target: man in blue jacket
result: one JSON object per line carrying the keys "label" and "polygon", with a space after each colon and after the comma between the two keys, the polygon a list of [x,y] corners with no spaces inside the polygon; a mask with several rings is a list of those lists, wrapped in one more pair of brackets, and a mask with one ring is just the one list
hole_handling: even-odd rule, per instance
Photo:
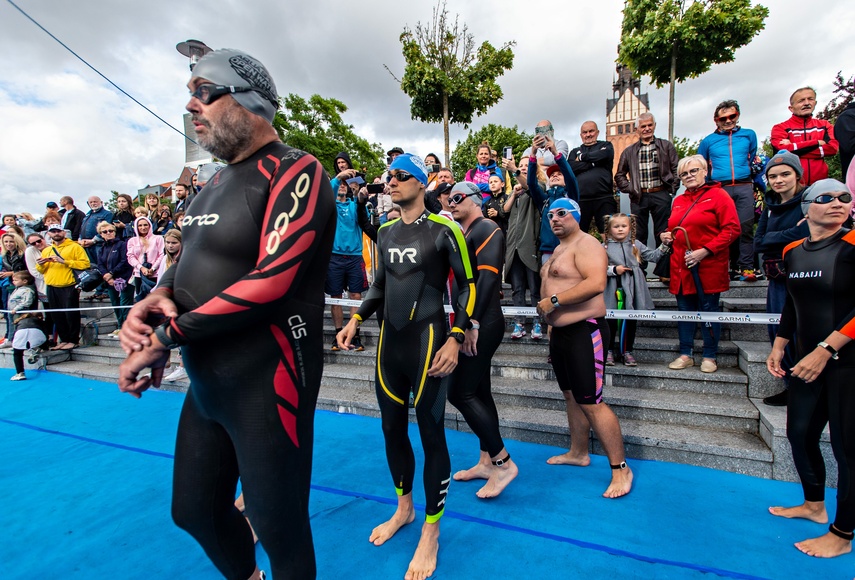
{"label": "man in blue jacket", "polygon": [[698,153],[704,157],[710,168],[708,180],[719,183],[727,191],[735,203],[741,227],[740,239],[731,246],[731,270],[736,272],[732,277],[745,281],[752,282],[757,280],[754,270],[753,228],[754,224],[754,191],[751,165],[757,155],[757,138],[754,131],[739,126],[740,109],[736,100],[725,100],[716,107],[714,118],[717,127],[716,131],[704,138],[699,145]]}

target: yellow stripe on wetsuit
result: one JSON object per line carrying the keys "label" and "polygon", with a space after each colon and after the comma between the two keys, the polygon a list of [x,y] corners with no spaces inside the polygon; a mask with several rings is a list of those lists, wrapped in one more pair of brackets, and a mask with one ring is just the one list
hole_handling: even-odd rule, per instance
{"label": "yellow stripe on wetsuit", "polygon": [[420,382],[414,401],[414,407],[417,406],[423,391],[432,354],[432,350],[434,339],[434,329],[433,324],[428,325],[429,331],[429,339],[426,357]]}
{"label": "yellow stripe on wetsuit", "polygon": [[378,379],[383,390],[390,399],[402,405],[405,404],[404,400],[394,395],[387,387],[382,376],[382,367],[380,363],[380,359],[382,351],[383,341],[385,334],[385,320],[381,326],[380,336],[377,351],[377,360],[376,362]]}

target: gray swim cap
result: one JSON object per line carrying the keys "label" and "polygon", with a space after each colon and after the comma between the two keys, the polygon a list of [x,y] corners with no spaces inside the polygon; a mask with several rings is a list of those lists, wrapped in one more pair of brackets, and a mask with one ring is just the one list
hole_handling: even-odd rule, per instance
{"label": "gray swim cap", "polygon": [[460,193],[470,197],[477,206],[481,206],[483,200],[482,193],[476,184],[466,181],[455,183],[451,190],[450,194]]}
{"label": "gray swim cap", "polygon": [[826,178],[816,182],[806,189],[803,194],[801,204],[803,215],[807,215],[810,206],[814,199],[820,195],[830,193],[849,193],[848,187],[844,184],[836,179]]}
{"label": "gray swim cap", "polygon": [[194,67],[191,78],[203,78],[219,85],[252,88],[252,91],[234,93],[230,94],[239,104],[251,112],[271,122],[279,108],[277,91],[273,80],[265,66],[252,56],[234,49],[220,49],[206,54]]}

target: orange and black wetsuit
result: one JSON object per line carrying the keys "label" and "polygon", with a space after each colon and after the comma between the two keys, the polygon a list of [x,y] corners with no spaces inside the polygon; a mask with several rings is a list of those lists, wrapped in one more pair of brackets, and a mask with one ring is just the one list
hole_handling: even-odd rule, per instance
{"label": "orange and black wetsuit", "polygon": [[336,226],[334,201],[328,177],[315,157],[277,142],[265,146],[245,160],[220,170],[197,196],[182,223],[183,243],[181,261],[166,272],[155,292],[171,294],[181,314],[172,321],[172,336],[178,338],[191,384],[180,417],[176,444],[172,509],[175,522],[196,538],[222,574],[228,578],[248,578],[255,569],[255,551],[249,527],[233,504],[238,476],[245,494],[247,513],[269,557],[274,578],[313,578],[316,571],[308,508],[313,447],[313,418],[323,368],[323,286]]}

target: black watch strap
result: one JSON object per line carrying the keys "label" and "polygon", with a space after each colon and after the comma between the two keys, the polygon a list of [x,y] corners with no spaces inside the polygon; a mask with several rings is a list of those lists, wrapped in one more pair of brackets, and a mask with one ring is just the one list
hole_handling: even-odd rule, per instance
{"label": "black watch strap", "polygon": [[164,347],[171,350],[180,346],[180,344],[170,336],[168,329],[170,326],[170,321],[167,322],[155,328],[154,333],[158,340],[162,343]]}
{"label": "black watch strap", "polygon": [[460,344],[462,344],[465,340],[465,335],[463,332],[455,331],[454,331],[449,333],[449,337],[453,338]]}

